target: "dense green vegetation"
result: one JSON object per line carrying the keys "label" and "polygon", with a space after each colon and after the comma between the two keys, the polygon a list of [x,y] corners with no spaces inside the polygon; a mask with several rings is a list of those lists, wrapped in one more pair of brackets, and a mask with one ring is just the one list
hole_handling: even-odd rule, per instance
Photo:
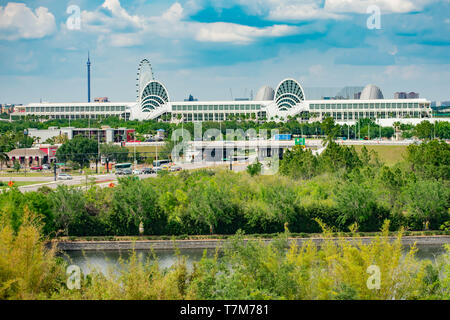
{"label": "dense green vegetation", "polygon": [[397,230],[403,227],[409,230],[437,230],[449,220],[450,196],[449,180],[450,164],[450,144],[434,140],[426,144],[408,146],[406,160],[392,167],[384,166],[375,153],[363,149],[360,155],[351,147],[342,146],[330,142],[325,152],[318,156],[299,148],[287,153],[280,165],[280,175],[261,176],[258,163],[249,167],[248,172],[235,173],[224,170],[203,170],[160,175],[156,178],[141,180],[126,178],[119,180],[119,184],[113,188],[92,187],[89,191],[60,185],[56,191],[48,189],[22,194],[15,187],[0,195],[0,216],[10,221],[15,231],[19,227],[25,207],[42,216],[44,220],[44,231],[47,235],[88,236],[127,236],[139,234],[139,223],[143,223],[146,235],[221,234],[235,234],[239,229],[247,233],[271,233],[282,232],[287,224],[291,232],[302,233],[320,232],[321,228],[315,219],[320,219],[336,231],[358,230],[362,232],[378,231],[385,219],[391,220],[391,230]]}
{"label": "dense green vegetation", "polygon": [[[330,233],[325,227],[324,242],[320,249],[311,240],[299,247],[288,242],[289,231],[284,232],[273,242],[267,245],[257,241],[243,242],[243,235],[239,234],[227,242],[222,253],[210,258],[206,255],[190,269],[184,257],[180,256],[175,264],[167,269],[160,268],[157,258],[141,261],[135,251],[128,260],[120,260],[120,266],[108,270],[106,274],[94,269],[87,275],[81,277],[80,288],[71,290],[67,287],[66,269],[69,263],[58,257],[54,246],[47,247],[41,233],[39,217],[25,208],[22,223],[16,231],[6,220],[0,226],[0,299],[33,299],[106,300],[183,299],[202,300],[271,299],[314,300],[319,299],[340,300],[363,299],[405,300],[428,299],[450,299],[450,245],[446,247],[447,252],[434,261],[418,259],[415,255],[417,249],[413,246],[404,256],[401,243],[401,235],[392,243],[387,236],[388,223],[383,225],[384,234],[368,245],[358,244],[354,246],[345,241],[335,242],[329,239]],[[379,289],[370,289],[367,284],[369,280],[368,267],[375,265],[380,269]]]}
{"label": "dense green vegetation", "polygon": [[[277,122],[273,121],[259,122],[250,119],[227,121],[221,123],[213,122],[203,122],[202,127],[203,133],[207,130],[213,128],[221,130],[224,135],[227,129],[230,130],[242,129],[244,132],[251,128],[257,130],[266,129],[270,135],[270,129],[277,129],[282,133],[288,133],[301,135],[309,137],[323,136],[327,134],[326,129],[321,122],[307,123],[301,123],[295,118],[291,118],[284,122]],[[194,123],[176,124],[165,122],[159,122],[151,120],[145,121],[127,121],[114,117],[107,117],[109,118],[98,120],[79,119],[70,121],[70,126],[74,127],[83,128],[91,127],[96,128],[106,125],[116,128],[125,127],[137,130],[137,139],[141,138],[141,134],[155,134],[157,129],[164,129],[169,137],[175,129],[183,128],[189,131],[192,138],[194,135]],[[394,127],[381,127],[373,121],[369,119],[360,119],[356,125],[349,126],[345,125],[337,125],[333,132],[334,137],[344,137],[352,139],[357,139],[366,137],[375,138],[380,138],[380,130],[381,132],[381,137],[391,138],[395,132]],[[425,120],[422,124],[417,126],[401,124],[395,124],[395,128],[399,130],[404,138],[409,138],[415,136],[419,138],[431,138],[450,139],[450,122],[439,122],[434,125]],[[69,120],[64,119],[56,120],[38,121],[38,119],[29,119],[27,120],[17,120],[12,123],[0,121],[0,134],[10,131],[23,133],[23,130],[30,128],[46,129],[53,126],[60,127],[65,127],[69,126]]]}

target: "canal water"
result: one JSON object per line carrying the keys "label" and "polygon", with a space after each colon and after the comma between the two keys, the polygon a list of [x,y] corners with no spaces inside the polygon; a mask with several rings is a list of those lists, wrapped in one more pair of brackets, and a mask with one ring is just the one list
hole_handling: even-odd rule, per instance
{"label": "canal water", "polygon": [[[79,266],[82,270],[84,274],[88,274],[94,269],[100,271],[105,274],[110,270],[116,270],[121,268],[120,259],[127,261],[132,253],[130,250],[99,250],[97,251],[69,251],[62,253],[62,257],[71,264]],[[419,259],[428,259],[434,262],[437,257],[445,253],[444,247],[440,245],[418,246],[418,251],[416,255]],[[155,250],[154,253],[158,261],[160,268],[170,268],[180,257],[172,250]],[[186,258],[186,261],[189,268],[192,268],[194,262],[199,261],[202,257],[205,249],[183,249],[178,253]],[[151,250],[136,250],[136,255],[139,260],[144,262],[148,259],[155,259]],[[206,256],[213,257],[216,250],[209,249]],[[406,252],[409,247],[404,247]]]}

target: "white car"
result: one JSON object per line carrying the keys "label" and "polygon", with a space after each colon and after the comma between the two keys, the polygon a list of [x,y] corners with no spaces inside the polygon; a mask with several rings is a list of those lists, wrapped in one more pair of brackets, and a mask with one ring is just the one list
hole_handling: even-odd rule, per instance
{"label": "white car", "polygon": [[134,169],[133,172],[134,175],[141,175],[142,173],[142,171],[138,169]]}
{"label": "white car", "polygon": [[71,175],[63,173],[62,173],[58,175],[57,178],[59,180],[71,180],[73,179]]}

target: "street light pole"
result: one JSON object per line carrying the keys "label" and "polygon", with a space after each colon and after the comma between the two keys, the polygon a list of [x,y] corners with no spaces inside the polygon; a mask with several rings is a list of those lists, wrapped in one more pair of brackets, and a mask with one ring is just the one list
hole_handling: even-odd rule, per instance
{"label": "street light pole", "polygon": [[[26,177],[26,173],[27,161],[28,163],[26,152],[27,154],[27,148],[26,148],[27,146],[25,145],[25,151],[24,149],[25,154],[24,169],[25,169],[24,174]],[[25,140],[25,144],[27,143],[28,130],[26,128],[24,131]]]}

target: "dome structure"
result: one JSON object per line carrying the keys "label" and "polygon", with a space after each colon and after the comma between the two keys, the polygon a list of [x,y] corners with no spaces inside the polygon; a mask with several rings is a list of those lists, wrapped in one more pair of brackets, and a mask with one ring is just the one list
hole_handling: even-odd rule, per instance
{"label": "dome structure", "polygon": [[274,89],[272,87],[266,86],[262,86],[258,91],[255,97],[255,101],[269,101],[274,99],[275,93]]}
{"label": "dome structure", "polygon": [[384,99],[382,92],[378,87],[372,84],[370,84],[366,86],[361,93],[360,100],[367,100],[380,99]]}

